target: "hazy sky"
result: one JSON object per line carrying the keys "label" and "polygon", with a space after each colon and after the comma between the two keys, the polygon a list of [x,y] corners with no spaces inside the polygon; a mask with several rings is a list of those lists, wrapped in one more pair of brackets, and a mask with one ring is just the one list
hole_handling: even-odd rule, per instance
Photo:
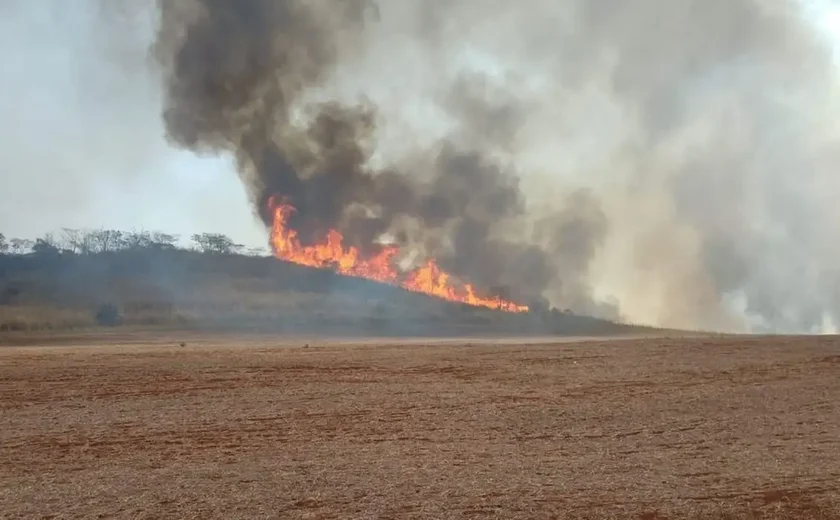
{"label": "hazy sky", "polygon": [[149,10],[132,13],[107,13],[109,24],[95,24],[100,3],[94,0],[24,0],[0,2],[0,61],[3,73],[0,77],[0,131],[3,141],[0,154],[0,231],[9,236],[32,237],[65,227],[95,227],[162,230],[186,235],[204,230],[224,232],[249,245],[264,245],[264,232],[252,217],[244,192],[229,162],[219,158],[201,158],[166,145],[161,121],[158,79],[148,71],[146,52],[153,24]]}
{"label": "hazy sky", "polygon": [[[0,149],[0,231],[9,236],[32,237],[65,227],[143,228],[169,231],[185,235],[204,230],[226,233],[251,246],[264,246],[265,232],[253,217],[244,192],[228,160],[217,158],[202,158],[166,145],[160,116],[160,95],[157,78],[148,70],[146,50],[155,21],[150,10],[105,12],[109,19],[107,26],[95,25],[103,4],[96,0],[5,0],[0,5],[0,61],[4,72],[0,77],[0,132],[4,143]],[[827,0],[814,2],[815,26],[835,34],[840,49],[840,6]]]}

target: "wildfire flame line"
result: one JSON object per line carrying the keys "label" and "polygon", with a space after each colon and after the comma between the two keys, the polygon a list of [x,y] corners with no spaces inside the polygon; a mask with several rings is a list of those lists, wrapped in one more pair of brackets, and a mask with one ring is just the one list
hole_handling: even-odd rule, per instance
{"label": "wildfire flame line", "polygon": [[478,295],[471,284],[455,282],[450,275],[441,269],[433,259],[428,260],[424,265],[410,272],[400,273],[392,263],[398,252],[398,247],[385,245],[375,256],[363,259],[357,247],[344,247],[341,233],[333,229],[328,231],[324,240],[315,245],[303,246],[299,241],[297,231],[289,227],[289,219],[296,209],[293,205],[272,201],[270,206],[273,211],[273,226],[271,234],[271,242],[276,258],[305,266],[333,270],[343,275],[358,277],[395,285],[410,291],[431,295],[445,300],[516,313],[528,312],[529,307],[497,297],[483,297]]}

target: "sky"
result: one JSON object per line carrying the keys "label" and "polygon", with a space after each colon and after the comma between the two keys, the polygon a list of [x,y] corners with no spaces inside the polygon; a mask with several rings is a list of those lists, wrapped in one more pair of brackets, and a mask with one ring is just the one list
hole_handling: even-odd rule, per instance
{"label": "sky", "polygon": [[835,0],[816,0],[811,3],[814,10],[814,15],[815,25],[825,32],[831,37],[834,42],[836,47],[840,50],[840,3]]}
{"label": "sky", "polygon": [[0,136],[0,231],[8,237],[34,237],[63,228],[96,228],[161,230],[185,236],[206,231],[225,233],[248,246],[265,246],[265,232],[254,219],[244,191],[228,158],[200,157],[167,145],[162,124],[159,82],[148,66],[146,47],[151,38],[149,12],[112,13],[114,35],[93,26],[96,1],[83,0],[4,1],[0,7],[0,62],[4,71],[0,78]]}

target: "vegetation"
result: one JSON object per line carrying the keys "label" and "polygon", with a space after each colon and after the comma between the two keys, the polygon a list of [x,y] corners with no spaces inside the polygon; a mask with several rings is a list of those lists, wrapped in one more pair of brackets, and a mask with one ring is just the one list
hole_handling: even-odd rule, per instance
{"label": "vegetation", "polygon": [[413,335],[504,334],[544,334],[551,333],[590,334],[629,330],[624,326],[556,310],[538,309],[523,316],[442,301],[371,281],[340,276],[333,273],[278,261],[262,250],[247,250],[224,235],[209,233],[193,235],[189,247],[180,247],[176,235],[144,231],[90,230],[66,229],[31,241],[0,236],[0,332],[77,329],[120,326],[261,329],[289,333]]}

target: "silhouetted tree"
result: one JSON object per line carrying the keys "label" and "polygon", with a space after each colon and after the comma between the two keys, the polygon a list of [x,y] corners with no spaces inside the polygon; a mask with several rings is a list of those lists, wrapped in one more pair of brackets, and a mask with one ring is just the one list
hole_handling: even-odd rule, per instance
{"label": "silhouetted tree", "polygon": [[235,243],[232,239],[223,234],[213,233],[204,233],[200,234],[195,234],[190,237],[198,250],[205,253],[228,254],[232,254],[240,251],[244,246]]}
{"label": "silhouetted tree", "polygon": [[123,248],[123,231],[100,229],[87,232],[84,233],[88,236],[82,241],[90,246],[90,252],[99,253],[112,252],[117,251]]}
{"label": "silhouetted tree", "polygon": [[151,234],[151,242],[150,247],[157,249],[175,249],[179,236],[160,232],[155,232]]}
{"label": "silhouetted tree", "polygon": [[152,241],[150,232],[142,230],[138,231],[134,230],[123,234],[122,240],[122,248],[132,250],[139,249],[144,249],[150,247]]}
{"label": "silhouetted tree", "polygon": [[50,233],[42,237],[37,239],[32,247],[32,252],[40,256],[57,255],[61,253],[61,249],[53,235]]}
{"label": "silhouetted tree", "polygon": [[96,310],[94,317],[97,324],[101,326],[107,326],[112,327],[118,325],[122,322],[122,315],[118,307],[111,303],[106,303],[100,305]]}
{"label": "silhouetted tree", "polygon": [[134,231],[123,233],[121,239],[122,248],[131,250],[142,249],[174,249],[180,236],[161,232],[151,232],[142,230],[140,231]]}
{"label": "silhouetted tree", "polygon": [[63,228],[61,232],[60,238],[54,245],[59,248],[75,254],[79,254],[84,255],[92,253],[94,245],[92,234],[82,229]]}

